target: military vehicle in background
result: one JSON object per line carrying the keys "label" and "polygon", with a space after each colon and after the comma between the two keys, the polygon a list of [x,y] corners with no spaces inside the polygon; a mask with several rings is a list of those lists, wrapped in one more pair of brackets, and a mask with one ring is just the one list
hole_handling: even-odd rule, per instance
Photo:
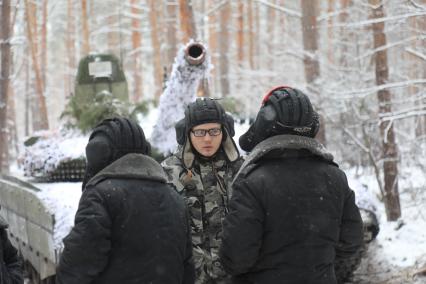
{"label": "military vehicle in background", "polygon": [[123,101],[129,101],[128,87],[124,72],[122,68],[122,65],[117,57],[112,54],[92,54],[81,59],[79,64],[76,78],[75,95],[76,100],[79,105],[83,105],[92,102],[96,95],[104,91],[108,91],[112,96]]}
{"label": "military vehicle in background", "polygon": [[[76,128],[83,132],[87,132],[104,118],[103,116],[115,113],[120,106],[124,108],[129,99],[127,82],[121,64],[116,56],[109,54],[91,54],[80,60],[75,83],[75,91],[61,117],[69,119],[68,127]],[[68,133],[68,129],[63,129],[61,133],[39,133],[26,140],[23,157],[25,174],[44,182],[81,181],[84,176],[86,164],[84,150],[78,155],[69,155],[63,152],[63,144],[74,137]]]}

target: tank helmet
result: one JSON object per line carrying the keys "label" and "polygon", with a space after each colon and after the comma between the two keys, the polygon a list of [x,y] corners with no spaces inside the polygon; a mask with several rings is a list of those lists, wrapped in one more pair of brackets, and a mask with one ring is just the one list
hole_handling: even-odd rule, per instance
{"label": "tank helmet", "polygon": [[241,148],[246,151],[250,151],[259,143],[269,137],[282,134],[297,135],[311,137],[315,137],[319,129],[319,115],[315,112],[309,99],[302,91],[286,86],[280,86],[271,90],[264,98],[260,109],[254,122],[245,134],[240,137],[239,142]]}
{"label": "tank helmet", "polygon": [[223,138],[222,141],[222,147],[227,157],[230,161],[234,161],[239,157],[239,153],[234,141],[232,138],[235,134],[234,125],[234,121],[231,115],[227,114],[223,108],[216,99],[208,98],[197,98],[195,102],[190,103],[186,108],[184,118],[177,122],[175,126],[176,134],[176,139],[179,145],[183,146],[183,154],[182,159],[186,168],[191,168],[195,157],[189,138],[190,130],[195,126],[207,123],[218,123],[222,125]]}
{"label": "tank helmet", "polygon": [[86,183],[101,170],[116,160],[130,153],[139,153],[149,155],[151,150],[150,143],[146,140],[142,128],[135,122],[129,119],[121,117],[117,117],[104,120],[94,128],[89,138],[89,141],[86,147],[86,152],[87,162],[86,173],[83,182],[83,190]]}

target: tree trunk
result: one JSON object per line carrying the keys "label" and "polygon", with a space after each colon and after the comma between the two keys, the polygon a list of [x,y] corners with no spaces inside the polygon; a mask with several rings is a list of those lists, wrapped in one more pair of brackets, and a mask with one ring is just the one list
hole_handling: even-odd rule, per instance
{"label": "tree trunk", "polygon": [[[117,15],[114,13],[107,15],[106,22],[106,26],[110,27],[107,33],[107,41],[108,49],[114,53],[115,55],[117,51],[117,46],[119,42],[116,31],[115,27],[117,19]],[[118,3],[117,3],[112,4],[111,2],[111,5],[118,5]],[[117,8],[113,9],[117,11]]]}
{"label": "tree trunk", "polygon": [[197,38],[195,24],[193,13],[191,0],[179,0],[179,6],[181,25],[181,30],[183,34],[183,36],[182,41],[185,43],[189,42],[190,38],[196,40]]}
{"label": "tree trunk", "polygon": [[0,173],[9,173],[9,159],[8,138],[7,111],[9,79],[11,53],[10,38],[10,19],[11,9],[10,0],[3,0],[1,6],[1,33],[0,37],[1,41],[0,43],[1,49],[1,60],[0,93]]}
{"label": "tree trunk", "polygon": [[131,10],[132,18],[131,22],[132,30],[132,47],[134,54],[133,66],[134,82],[134,91],[133,102],[139,102],[143,96],[142,87],[142,83],[141,56],[141,43],[140,14],[138,6],[136,5],[140,2],[136,0],[131,0],[130,4],[131,6]]}
{"label": "tree trunk", "polygon": [[[211,70],[211,74],[213,78],[210,91],[213,93],[220,89],[219,82],[217,79],[219,75],[219,71],[217,67],[218,65],[218,45],[217,43],[218,39],[218,35],[217,28],[218,18],[214,12],[211,12],[208,17],[208,46],[211,56],[211,64],[216,67]],[[208,9],[212,9],[217,3],[213,0],[209,0],[208,5]]]}
{"label": "tree trunk", "polygon": [[[261,52],[261,53],[265,58],[267,60],[262,60],[262,61],[267,63],[268,64],[264,67],[267,69],[271,70],[275,70],[274,66],[276,61],[274,56],[275,52],[275,49],[274,51],[276,36],[275,31],[277,26],[276,21],[276,9],[272,7],[268,7],[267,18],[268,18],[267,25],[267,32],[266,34],[268,35],[267,39],[266,46],[269,52]],[[274,1],[269,1],[271,4],[276,5],[276,0],[272,0]]]}
{"label": "tree trunk", "polygon": [[176,27],[177,21],[177,8],[176,1],[172,0],[167,0],[166,6],[167,14],[166,24],[167,30],[167,60],[166,64],[167,72],[169,73],[171,72],[171,68],[174,62],[174,59],[177,53],[177,36],[176,38],[177,31]]}
{"label": "tree trunk", "polygon": [[[411,31],[413,31],[409,36],[416,36],[420,39],[413,41],[411,47],[414,50],[420,50],[424,45],[424,41],[419,38],[421,34],[419,31],[426,31],[426,17],[422,17],[413,17],[408,20],[409,26]],[[407,61],[409,65],[408,67],[410,80],[418,78],[426,78],[426,60],[410,53]],[[416,124],[415,133],[416,139],[424,139],[426,136],[426,115],[420,115],[416,117]],[[412,97],[419,95],[420,91],[418,87],[414,85],[409,85],[409,92]],[[426,106],[426,96],[422,96],[422,98],[416,99],[416,103],[421,105]]]}
{"label": "tree trunk", "polygon": [[[8,137],[9,143],[8,142],[9,148],[9,157],[13,155],[12,154],[11,149],[14,149],[14,152],[15,156],[11,158],[15,158],[17,153],[19,153],[18,136],[16,122],[16,114],[15,95],[14,90],[11,84],[9,84],[8,102],[7,105],[8,109],[7,111],[8,121],[9,133]],[[13,73],[13,70],[11,70],[11,73]],[[10,57],[13,58],[13,55]]]}
{"label": "tree trunk", "polygon": [[220,62],[219,66],[220,70],[220,81],[222,98],[228,96],[230,91],[230,86],[228,78],[229,76],[229,60],[228,56],[229,48],[228,50],[229,44],[229,33],[228,29],[230,16],[231,12],[231,5],[229,1],[222,6],[220,13],[220,39],[221,45],[220,43],[219,50],[220,56],[219,58]]}
{"label": "tree trunk", "polygon": [[[348,32],[348,29],[343,26],[340,29],[340,35],[341,37],[346,35],[347,36],[343,38],[344,43],[342,47],[340,64],[344,66],[344,67],[348,67],[348,44],[354,40]],[[348,9],[353,5],[352,0],[343,0],[341,4],[341,9],[342,11],[339,17],[340,24],[344,24],[348,22],[348,20],[349,14]]]}
{"label": "tree trunk", "polygon": [[333,18],[331,15],[332,11],[333,13],[335,9],[335,1],[333,0],[328,0],[328,8],[327,13],[328,11],[329,17],[327,23],[327,36],[328,58],[328,62],[331,64],[335,63],[334,62],[334,54],[335,52],[333,42],[333,34],[334,30],[333,25]]}
{"label": "tree trunk", "polygon": [[90,50],[89,30],[89,26],[87,12],[87,1],[85,0],[81,0],[82,18],[81,17],[82,25],[82,51],[82,56],[85,56],[89,54]]}
{"label": "tree trunk", "polygon": [[65,73],[66,83],[66,96],[74,92],[73,88],[74,78],[76,71],[75,43],[75,20],[73,12],[74,12],[74,8],[72,0],[67,0],[67,25],[66,42],[67,62],[66,75]]}
{"label": "tree trunk", "polygon": [[41,39],[41,69],[43,86],[45,87],[47,86],[46,81],[46,74],[48,69],[47,66],[47,32],[48,12],[48,0],[43,0],[42,9],[42,18]]}
{"label": "tree trunk", "polygon": [[244,4],[243,0],[239,0],[238,2],[238,6],[237,27],[237,58],[238,64],[240,68],[243,66],[244,54]]}
{"label": "tree trunk", "polygon": [[261,8],[259,2],[255,2],[253,7],[254,13],[254,28],[253,32],[254,40],[254,68],[256,69],[260,69],[261,67],[261,59],[260,61],[261,54],[260,49],[261,51],[261,42],[265,39],[264,35],[261,31],[261,27],[260,12]]}
{"label": "tree trunk", "polygon": [[[30,114],[31,110],[30,105],[31,100],[30,99],[30,62],[28,56],[24,59],[25,61],[25,89],[25,103],[24,101],[25,109],[25,118],[24,116],[25,124],[25,136],[28,136],[30,132]],[[30,47],[27,47],[27,51],[28,49]]]}
{"label": "tree trunk", "polygon": [[248,11],[247,10],[248,24],[248,40],[249,38],[248,47],[248,58],[250,69],[254,69],[254,36],[253,17],[253,4],[251,0],[249,0],[248,3],[247,7]]}
{"label": "tree trunk", "polygon": [[28,0],[25,0],[26,15],[27,19],[27,23],[28,43],[30,47],[33,66],[34,71],[35,75],[35,84],[37,96],[38,100],[37,99],[38,109],[38,113],[37,117],[32,117],[38,121],[34,125],[34,130],[49,129],[49,126],[47,112],[46,103],[44,95],[44,88],[37,55],[37,40],[33,37],[33,33],[31,25],[29,24],[33,22],[32,16],[34,16],[29,10]]}
{"label": "tree trunk", "polygon": [[[302,27],[304,51],[304,60],[305,76],[309,92],[316,96],[315,100],[321,102],[318,83],[316,82],[320,75],[320,70],[318,58],[318,46],[317,39],[318,35],[317,26],[317,14],[318,12],[317,1],[303,0],[301,1],[302,9]],[[325,125],[323,117],[320,114],[320,129],[316,137],[321,143],[326,144],[325,133]],[[316,104],[319,109],[321,104]]]}
{"label": "tree trunk", "polygon": [[[385,197],[384,195],[386,212],[388,221],[395,221],[401,216],[401,212],[398,189],[398,154],[392,121],[381,121],[380,126],[380,131],[382,140],[383,153],[384,185]],[[388,83],[388,73],[387,50],[377,50],[374,58],[375,64],[376,85],[381,86]],[[388,89],[378,90],[379,111],[379,115],[388,114],[392,112],[392,96]],[[372,25],[373,29],[374,47],[376,50],[386,45],[386,36],[384,32],[384,22],[379,22]],[[374,7],[372,12],[374,19],[380,19],[385,17],[382,0],[369,0],[370,4]]]}
{"label": "tree trunk", "polygon": [[154,0],[149,0],[150,11],[149,13],[151,28],[151,39],[153,50],[153,54],[154,76],[155,89],[154,93],[157,101],[162,92],[162,67],[161,60],[160,43],[158,29],[159,29],[157,21],[158,15],[157,8],[158,2]]}

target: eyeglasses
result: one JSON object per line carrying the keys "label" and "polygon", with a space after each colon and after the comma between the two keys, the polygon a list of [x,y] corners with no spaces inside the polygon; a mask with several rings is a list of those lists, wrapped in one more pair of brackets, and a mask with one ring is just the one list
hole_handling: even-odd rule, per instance
{"label": "eyeglasses", "polygon": [[220,135],[222,131],[221,128],[212,128],[210,129],[199,129],[191,130],[191,131],[195,137],[202,137],[206,136],[206,132],[207,134],[208,132],[209,136],[216,136]]}

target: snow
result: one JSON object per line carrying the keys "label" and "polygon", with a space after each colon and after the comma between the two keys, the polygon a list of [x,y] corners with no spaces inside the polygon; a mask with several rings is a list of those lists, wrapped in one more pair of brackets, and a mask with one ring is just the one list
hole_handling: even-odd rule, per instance
{"label": "snow", "polygon": [[51,131],[44,131],[35,133],[32,137],[39,137],[39,140],[33,145],[25,147],[23,156],[24,164],[24,171],[26,176],[41,177],[46,177],[56,169],[61,162],[85,157],[85,147],[89,138],[84,136],[79,133],[72,132],[67,134],[64,130],[55,132]]}
{"label": "snow", "polygon": [[164,154],[168,154],[174,151],[177,146],[175,131],[174,127],[175,123],[184,117],[184,111],[186,106],[195,100],[196,96],[196,92],[200,82],[204,78],[208,78],[208,74],[212,67],[210,63],[210,57],[207,50],[204,62],[198,65],[190,65],[185,59],[185,49],[194,41],[190,41],[187,46],[182,46],[179,51],[175,59],[170,77],[167,83],[164,91],[160,98],[158,110],[158,119],[155,124],[151,138],[152,143],[158,150]]}
{"label": "snow", "polygon": [[159,112],[158,108],[152,108],[154,109],[150,110],[148,114],[138,117],[138,121],[144,132],[146,138],[149,139],[152,135],[152,133],[154,129],[155,121],[157,121]]}
{"label": "snow", "polygon": [[384,205],[378,199],[379,190],[375,176],[364,169],[364,172],[356,173],[355,169],[347,170],[348,180],[351,187],[356,193],[357,203],[359,207],[363,207],[363,201],[367,194],[369,195],[375,208],[376,215],[380,224],[380,231],[377,237],[369,246],[367,255],[363,259],[359,268],[355,274],[355,283],[424,283],[421,278],[412,277],[414,273],[424,267],[426,259],[426,177],[424,172],[416,167],[407,167],[400,173],[399,186],[402,217],[400,220],[393,222],[387,222]]}
{"label": "snow", "polygon": [[81,188],[81,183],[69,183],[64,182],[60,183],[35,183],[34,185],[42,190],[36,194],[43,202],[51,214],[54,214],[55,219],[54,232],[53,236],[55,249],[59,250],[63,248],[63,238],[69,233],[73,226],[74,222],[74,217],[77,210],[82,191]]}

